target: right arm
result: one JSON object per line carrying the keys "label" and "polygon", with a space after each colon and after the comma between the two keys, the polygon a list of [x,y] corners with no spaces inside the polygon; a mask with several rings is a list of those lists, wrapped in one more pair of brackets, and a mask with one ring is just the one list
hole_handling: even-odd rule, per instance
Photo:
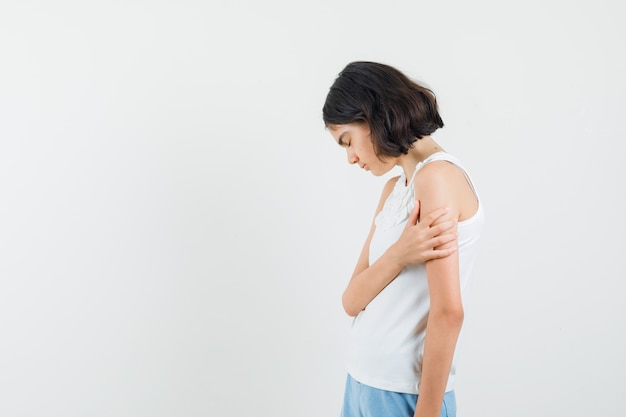
{"label": "right arm", "polygon": [[[371,240],[375,230],[374,221],[358,260],[352,276],[342,296],[342,302],[344,309],[349,316],[355,316],[361,311],[391,282],[395,279],[405,266],[448,256],[456,250],[456,245],[450,248],[435,250],[434,248],[451,241],[456,238],[456,223],[447,213],[447,209],[437,209],[417,222],[419,215],[419,202],[416,201],[414,209],[400,238],[377,260],[370,266],[369,261],[369,249]],[[381,211],[385,201],[393,189],[398,178],[397,177],[390,180],[385,186],[374,217]],[[436,220],[440,222],[435,226],[431,226]]]}

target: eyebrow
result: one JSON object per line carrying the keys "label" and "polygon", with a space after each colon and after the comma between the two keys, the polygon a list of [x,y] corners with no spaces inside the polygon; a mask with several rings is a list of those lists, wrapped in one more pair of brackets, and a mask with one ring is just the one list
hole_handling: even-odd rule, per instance
{"label": "eyebrow", "polygon": [[340,146],[344,147],[346,145],[343,141],[343,137],[347,134],[347,132],[343,132],[339,137],[337,142],[339,145]]}

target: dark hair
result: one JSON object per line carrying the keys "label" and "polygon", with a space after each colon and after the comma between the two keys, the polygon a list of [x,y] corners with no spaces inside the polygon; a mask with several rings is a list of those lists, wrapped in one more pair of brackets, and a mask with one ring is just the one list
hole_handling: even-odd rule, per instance
{"label": "dark hair", "polygon": [[381,63],[359,61],[348,64],[338,75],[330,89],[323,107],[323,118],[325,125],[355,123],[367,123],[371,130],[371,137],[376,155],[381,159],[385,156],[397,156],[408,153],[414,142],[444,126],[443,122],[439,114],[435,95],[431,90],[413,81],[397,69]]}

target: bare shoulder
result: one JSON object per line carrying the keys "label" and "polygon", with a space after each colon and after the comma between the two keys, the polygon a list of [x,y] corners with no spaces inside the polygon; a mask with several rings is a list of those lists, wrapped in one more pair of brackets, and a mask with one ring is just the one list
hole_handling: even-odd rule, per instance
{"label": "bare shoulder", "polygon": [[453,212],[457,212],[459,220],[463,220],[470,217],[476,211],[478,202],[461,168],[447,161],[433,161],[425,166],[416,174],[414,182],[416,195],[420,200],[425,199],[428,207],[434,209],[443,206],[449,207]]}
{"label": "bare shoulder", "polygon": [[456,181],[462,180],[465,181],[465,177],[462,171],[455,165],[447,161],[434,161],[427,164],[416,174],[414,182],[418,185],[427,185],[431,183],[436,183]]}

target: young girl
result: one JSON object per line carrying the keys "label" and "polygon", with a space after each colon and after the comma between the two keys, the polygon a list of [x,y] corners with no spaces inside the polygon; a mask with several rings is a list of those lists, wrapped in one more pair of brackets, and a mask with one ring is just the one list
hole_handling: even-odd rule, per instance
{"label": "young girl", "polygon": [[323,108],[323,120],[337,143],[346,150],[349,163],[355,164],[377,176],[385,174],[396,166],[401,166],[402,174],[390,180],[384,187],[372,226],[342,300],[347,314],[355,317],[351,328],[347,380],[342,417],[456,416],[456,404],[454,395],[455,351],[464,316],[463,295],[473,267],[484,219],[482,206],[468,174],[457,159],[443,150],[430,135],[443,125],[433,92],[413,81],[393,67],[374,62],[352,62],[340,73],[331,87]]}

